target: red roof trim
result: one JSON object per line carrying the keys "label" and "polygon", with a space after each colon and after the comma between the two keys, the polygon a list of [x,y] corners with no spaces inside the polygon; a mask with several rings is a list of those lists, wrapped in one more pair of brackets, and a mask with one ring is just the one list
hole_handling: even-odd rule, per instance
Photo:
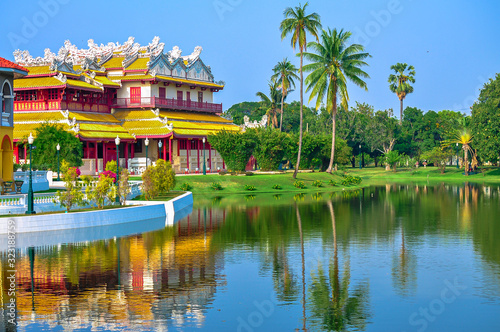
{"label": "red roof trim", "polygon": [[0,68],[8,68],[21,70],[26,72],[27,74],[29,70],[19,65],[4,58],[0,57]]}

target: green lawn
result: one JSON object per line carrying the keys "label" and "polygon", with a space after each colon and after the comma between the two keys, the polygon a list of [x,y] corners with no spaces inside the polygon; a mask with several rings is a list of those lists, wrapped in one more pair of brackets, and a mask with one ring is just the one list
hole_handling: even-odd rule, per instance
{"label": "green lawn", "polygon": [[[219,196],[235,194],[278,193],[293,192],[299,193],[318,192],[330,192],[345,189],[353,189],[370,185],[391,182],[420,182],[424,181],[469,182],[500,182],[500,168],[486,168],[485,172],[467,176],[463,176],[463,170],[452,167],[448,167],[445,174],[441,174],[437,168],[433,167],[419,168],[414,170],[400,169],[396,172],[388,171],[380,167],[368,167],[363,169],[355,168],[348,168],[344,169],[350,174],[359,176],[364,180],[360,185],[344,187],[340,185],[342,179],[340,171],[333,175],[324,172],[304,173],[298,173],[297,180],[304,181],[306,189],[300,189],[293,186],[294,180],[291,173],[273,174],[272,175],[255,173],[251,176],[216,175],[199,176],[201,175],[178,176],[175,190],[179,190],[182,184],[187,183],[192,187],[191,191],[196,195],[201,194],[209,194]],[[223,189],[218,191],[211,188],[213,182],[220,183]],[[311,185],[315,179],[323,182],[323,186],[318,188]],[[245,190],[245,185],[252,185],[257,189],[253,191]],[[327,183],[331,180],[337,181],[337,186],[331,186]],[[282,189],[278,190],[271,188],[276,184],[280,185]]]}

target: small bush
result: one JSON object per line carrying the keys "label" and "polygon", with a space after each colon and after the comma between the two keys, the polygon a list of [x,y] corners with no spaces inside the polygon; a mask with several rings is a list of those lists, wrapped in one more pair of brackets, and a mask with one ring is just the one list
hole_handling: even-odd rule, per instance
{"label": "small bush", "polygon": [[318,187],[318,188],[323,186],[323,182],[320,180],[316,180],[314,181],[313,181],[312,185],[316,187]]}
{"label": "small bush", "polygon": [[331,180],[327,183],[332,186],[336,186],[337,185],[336,181],[332,180]]}
{"label": "small bush", "polygon": [[293,183],[294,187],[298,188],[299,189],[305,189],[306,187],[304,182],[302,181],[298,181],[298,180]]}
{"label": "small bush", "polygon": [[99,175],[99,178],[101,178],[101,176],[105,176],[111,178],[114,184],[116,181],[116,173],[112,171],[105,171],[103,172]]}
{"label": "small bush", "polygon": [[244,188],[245,190],[250,191],[254,191],[256,190],[255,186],[251,185],[245,185]]}
{"label": "small bush", "polygon": [[278,184],[274,184],[272,187],[272,189],[279,190],[283,188]]}
{"label": "small bush", "polygon": [[349,176],[344,177],[341,183],[343,186],[356,185],[361,183],[362,181],[362,179],[358,176],[353,176],[349,175]]}
{"label": "small bush", "polygon": [[184,183],[180,186],[180,190],[185,191],[189,191],[193,188],[192,187],[189,183]]}
{"label": "small bush", "polygon": [[222,190],[223,188],[221,184],[217,182],[214,182],[210,185],[211,189],[218,191]]}

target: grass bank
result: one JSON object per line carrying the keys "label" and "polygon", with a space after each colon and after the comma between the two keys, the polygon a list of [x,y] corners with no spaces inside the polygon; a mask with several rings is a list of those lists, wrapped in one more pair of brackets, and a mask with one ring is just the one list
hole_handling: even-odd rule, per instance
{"label": "grass bank", "polygon": [[[387,171],[383,168],[368,167],[363,169],[355,168],[346,168],[347,173],[361,177],[364,181],[358,185],[344,186],[340,184],[342,180],[342,170],[333,175],[324,172],[298,173],[297,179],[293,179],[292,173],[268,174],[260,174],[256,172],[251,176],[241,176],[212,174],[204,176],[200,175],[177,176],[176,190],[180,190],[181,186],[186,183],[191,187],[190,191],[195,195],[225,196],[235,194],[255,195],[261,193],[271,193],[276,194],[289,193],[330,192],[352,189],[391,182],[418,183],[430,181],[435,182],[456,182],[500,183],[500,168],[488,168],[483,172],[467,176],[463,175],[463,171],[454,167],[447,168],[445,174],[441,174],[437,168],[433,167],[419,168],[415,170],[400,169],[396,172]],[[296,180],[301,181],[305,183],[305,188],[297,188],[293,185]],[[212,183],[219,183],[223,190],[216,190],[212,189]],[[322,181],[322,187],[313,187],[313,182],[317,180]],[[256,190],[250,191],[245,189],[245,185],[253,186]],[[330,180],[336,181],[336,187],[328,184]],[[281,189],[273,189],[273,185],[279,185]]]}

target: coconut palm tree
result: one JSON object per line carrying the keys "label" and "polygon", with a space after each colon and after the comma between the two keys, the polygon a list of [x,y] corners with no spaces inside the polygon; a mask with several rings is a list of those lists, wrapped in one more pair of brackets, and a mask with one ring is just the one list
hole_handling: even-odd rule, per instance
{"label": "coconut palm tree", "polygon": [[331,173],[333,168],[335,145],[337,102],[337,97],[340,97],[341,104],[346,110],[349,98],[347,88],[347,80],[351,81],[356,85],[367,90],[367,83],[362,79],[370,76],[359,67],[368,65],[364,60],[371,55],[364,53],[364,46],[357,44],[348,45],[351,32],[347,32],[327,29],[329,31],[323,30],[321,36],[321,43],[317,42],[310,42],[307,46],[315,52],[303,54],[311,63],[302,68],[307,72],[311,72],[306,79],[307,91],[311,91],[309,101],[316,99],[316,109],[318,109],[326,96],[326,110],[332,114],[332,143],[330,160],[327,172]]}
{"label": "coconut palm tree", "polygon": [[408,93],[412,93],[414,89],[409,83],[415,83],[414,75],[415,77],[415,68],[411,65],[404,63],[398,63],[395,65],[391,65],[390,69],[395,71],[395,74],[390,74],[388,79],[389,85],[391,92],[396,93],[400,101],[400,124],[402,123],[403,101]]}
{"label": "coconut palm tree", "polygon": [[295,84],[294,79],[300,79],[297,75],[297,68],[286,58],[285,58],[280,62],[273,68],[274,75],[273,73],[272,79],[281,80],[281,87],[282,95],[281,104],[280,127],[280,131],[282,131],[283,116],[284,106],[284,100],[286,96],[291,90],[292,87],[295,88]]}
{"label": "coconut palm tree", "polygon": [[299,145],[297,161],[293,177],[295,179],[299,169],[302,146],[303,128],[303,56],[304,50],[307,50],[307,40],[306,35],[308,33],[315,37],[319,42],[317,31],[321,28],[320,17],[317,13],[306,15],[306,8],[309,4],[307,3],[303,6],[300,5],[294,8],[289,7],[285,9],[284,14],[285,18],[280,25],[281,37],[283,41],[290,33],[292,35],[291,42],[291,47],[295,50],[298,44],[300,55],[300,118]]}
{"label": "coconut palm tree", "polygon": [[269,89],[269,96],[262,92],[256,92],[256,96],[260,97],[263,105],[266,109],[266,113],[268,116],[268,126],[270,121],[272,121],[273,128],[277,128],[277,110],[279,102],[283,99],[282,92],[278,89],[279,83],[273,79],[268,83]]}

